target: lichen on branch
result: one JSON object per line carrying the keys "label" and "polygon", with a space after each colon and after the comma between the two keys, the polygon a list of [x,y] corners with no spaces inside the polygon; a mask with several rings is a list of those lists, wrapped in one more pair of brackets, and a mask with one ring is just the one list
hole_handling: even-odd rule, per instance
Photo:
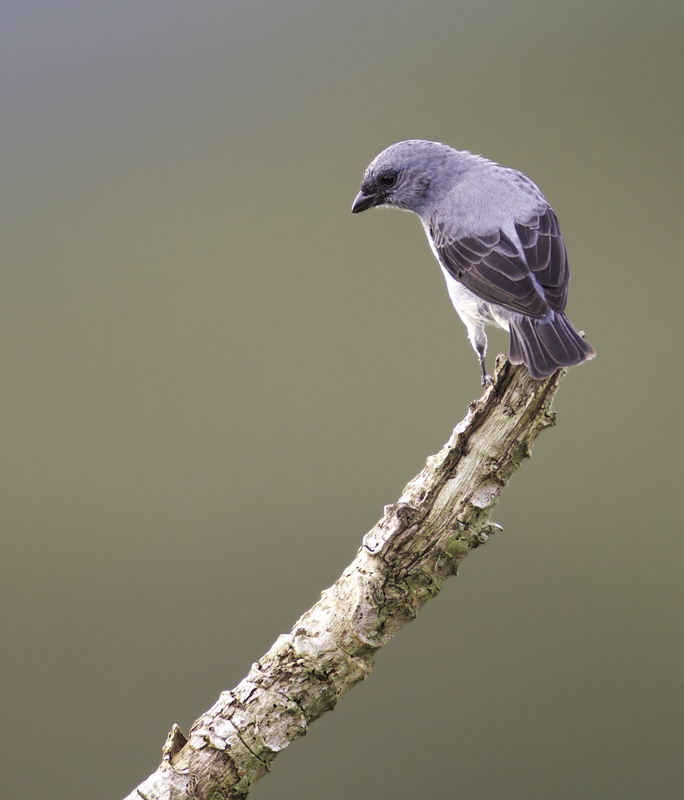
{"label": "lichen on branch", "polygon": [[256,782],[271,769],[275,756],[296,739],[306,734],[310,724],[336,705],[338,699],[371,672],[375,653],[431,599],[470,551],[485,543],[497,527],[488,518],[509,478],[528,455],[539,432],[555,422],[549,405],[566,371],[560,371],[543,382],[532,379],[524,366],[513,367],[503,356],[498,357],[495,383],[470,408],[440,452],[428,458],[425,468],[407,486],[396,504],[386,506],[382,520],[365,536],[357,556],[333,586],[323,592],[320,600],[297,621],[290,633],[281,636],[235,689],[223,692],[215,704],[192,725],[187,741],[176,725],[169,736],[160,768],[125,799],[163,800],[245,798]]}

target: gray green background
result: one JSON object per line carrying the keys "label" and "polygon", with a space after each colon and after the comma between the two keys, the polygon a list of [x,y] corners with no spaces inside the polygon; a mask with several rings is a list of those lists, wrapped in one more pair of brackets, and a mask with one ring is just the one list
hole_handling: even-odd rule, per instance
{"label": "gray green background", "polygon": [[[682,304],[684,7],[680,0],[503,1],[217,0],[5,0],[0,10],[1,377],[0,793],[4,798],[119,799],[156,768],[167,731],[175,721],[184,729],[261,656],[352,560],[363,535],[445,440],[479,391],[478,366],[416,218],[395,212],[348,213],[364,167],[387,144],[411,136],[441,140],[525,171],[540,185],[561,219],[573,270],[568,314],[599,352],[595,361],[571,371],[557,398],[558,427],[544,433],[493,515],[506,529],[464,563],[460,576],[379,654],[374,673],[277,760],[254,800],[342,798],[672,798],[684,796],[682,381]],[[492,350],[505,348],[505,337],[493,335]]]}

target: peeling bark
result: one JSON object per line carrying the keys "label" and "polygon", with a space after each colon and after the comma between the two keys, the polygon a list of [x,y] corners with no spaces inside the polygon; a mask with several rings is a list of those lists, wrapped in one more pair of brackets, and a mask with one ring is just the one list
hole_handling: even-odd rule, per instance
{"label": "peeling bark", "polygon": [[311,723],[336,705],[338,699],[371,672],[376,651],[417,614],[422,605],[435,596],[468,553],[485,542],[498,526],[488,523],[489,516],[505,484],[528,455],[539,432],[555,422],[550,405],[565,370],[544,381],[533,381],[524,366],[513,367],[503,356],[498,357],[495,385],[473,404],[441,452],[428,458],[425,468],[407,485],[397,504],[386,506],[383,518],[365,537],[357,556],[333,586],[323,592],[320,600],[298,620],[290,634],[282,635],[236,688],[222,693],[216,703],[193,724],[187,740],[176,725],[169,734],[160,767],[124,800],[244,799],[257,781],[270,770],[276,755],[296,739],[306,734]]}

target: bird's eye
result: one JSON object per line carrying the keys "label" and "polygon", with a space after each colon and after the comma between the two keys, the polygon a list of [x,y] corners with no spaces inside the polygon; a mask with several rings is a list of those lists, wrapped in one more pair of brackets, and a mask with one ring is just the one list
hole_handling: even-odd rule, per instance
{"label": "bird's eye", "polygon": [[389,171],[380,175],[379,180],[382,185],[386,187],[390,187],[394,185],[396,181],[397,177],[397,173],[393,171]]}

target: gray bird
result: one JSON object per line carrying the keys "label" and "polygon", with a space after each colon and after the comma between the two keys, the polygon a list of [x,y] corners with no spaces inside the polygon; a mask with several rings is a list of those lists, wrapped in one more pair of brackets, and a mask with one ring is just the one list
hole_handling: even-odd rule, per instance
{"label": "gray bird", "polygon": [[352,214],[383,205],[414,212],[420,217],[430,244],[445,277],[451,301],[467,329],[469,339],[480,361],[483,387],[493,382],[484,365],[487,348],[486,324],[494,324],[510,332],[510,362],[526,364],[533,379],[544,379],[559,369],[593,358],[596,352],[575,330],[565,314],[569,279],[567,253],[556,216],[537,186],[523,174],[466,151],[458,151],[441,143],[419,140],[399,141],[379,154],[367,168],[352,207]]}

